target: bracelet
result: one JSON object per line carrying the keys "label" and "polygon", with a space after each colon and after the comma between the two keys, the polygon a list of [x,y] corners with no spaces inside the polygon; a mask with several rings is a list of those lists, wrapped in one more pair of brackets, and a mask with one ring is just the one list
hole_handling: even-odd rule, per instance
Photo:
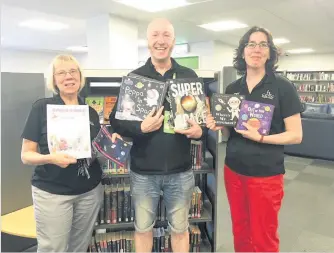
{"label": "bracelet", "polygon": [[262,143],[263,143],[264,134],[263,136],[262,134],[259,142]]}

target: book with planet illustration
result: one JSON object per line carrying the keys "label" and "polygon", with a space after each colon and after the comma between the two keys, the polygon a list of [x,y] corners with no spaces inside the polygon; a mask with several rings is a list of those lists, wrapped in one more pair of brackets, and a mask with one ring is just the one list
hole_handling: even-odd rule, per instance
{"label": "book with planet illustration", "polygon": [[165,82],[163,82],[148,78],[136,75],[132,75],[128,76],[123,76],[120,91],[117,103],[117,108],[115,118],[121,120],[139,121],[143,121],[153,108],[159,109],[163,104],[167,90],[167,86]]}
{"label": "book with planet illustration", "polygon": [[243,100],[241,104],[240,109],[239,118],[236,127],[237,130],[246,130],[246,127],[242,125],[244,122],[257,129],[260,134],[263,135],[268,135],[270,131],[271,125],[274,109],[274,105],[245,100]]}
{"label": "book with planet illustration", "polygon": [[193,120],[201,126],[204,126],[206,122],[207,109],[206,104],[206,97],[203,80],[202,78],[187,78],[183,79],[174,79],[166,80],[169,86],[168,95],[170,102],[171,112],[174,123],[174,130],[178,129],[181,130],[188,129],[190,126],[188,122],[189,118]]}
{"label": "book with planet illustration", "polygon": [[94,139],[92,143],[94,148],[106,159],[111,161],[117,164],[122,167],[124,167],[128,158],[132,145],[131,143],[123,141],[122,139],[117,138],[114,144],[112,141],[112,137],[111,135],[105,126],[102,126],[98,134]]}
{"label": "book with planet illustration", "polygon": [[242,95],[227,94],[223,94],[213,93],[210,100],[211,108],[211,113],[215,120],[217,126],[226,126],[235,127],[237,123],[239,116],[241,102],[246,98]]}

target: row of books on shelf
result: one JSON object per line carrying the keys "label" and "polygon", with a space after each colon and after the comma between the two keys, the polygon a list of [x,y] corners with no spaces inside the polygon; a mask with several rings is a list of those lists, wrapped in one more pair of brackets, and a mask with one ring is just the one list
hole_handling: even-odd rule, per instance
{"label": "row of books on shelf", "polygon": [[[101,206],[99,214],[96,220],[95,225],[107,224],[115,224],[125,222],[130,222],[134,221],[135,216],[135,212],[131,196],[130,187],[130,178],[113,178],[104,182],[104,200]],[[196,186],[193,191],[191,205],[189,211],[189,218],[200,218],[203,210],[203,197],[202,192],[199,186]],[[157,221],[167,221],[166,208],[163,199],[163,194],[161,191],[160,200],[158,204],[157,215]]]}
{"label": "row of books on shelf", "polygon": [[85,98],[85,102],[90,106],[95,109],[99,116],[100,122],[100,124],[109,124],[109,116],[115,105],[117,101],[117,97],[115,96],[99,96],[91,97],[89,96]]}
{"label": "row of books on shelf", "polygon": [[298,72],[287,72],[286,76],[289,80],[294,81],[333,81],[334,79],[334,72],[311,72],[307,73],[303,72],[304,73]]}
{"label": "row of books on shelf", "polygon": [[300,98],[301,102],[312,103],[334,103],[334,96],[324,95],[300,95]]}
{"label": "row of books on shelf", "polygon": [[[119,253],[132,252],[136,252],[135,250],[134,231],[120,231],[116,232],[97,233],[93,236],[90,244],[87,252],[114,252]],[[152,252],[172,252],[171,237],[171,233],[169,228],[159,227],[161,228],[153,228],[153,243]],[[200,229],[197,225],[189,225],[189,244],[190,252],[200,252],[201,248],[202,237],[202,233]]]}
{"label": "row of books on shelf", "polygon": [[[104,158],[100,158],[100,161],[103,173],[102,178],[107,178],[111,177],[115,175],[125,175],[129,174],[130,168],[130,158],[128,158],[124,164],[124,166],[122,166],[116,163],[109,159]],[[192,165],[191,166],[193,170],[200,170],[204,161],[205,157],[205,153],[204,150],[205,148],[202,140],[192,140],[191,143],[191,150],[190,152]]]}
{"label": "row of books on shelf", "polygon": [[334,83],[329,83],[327,84],[295,84],[296,87],[298,91],[302,92],[304,91],[321,92],[334,92]]}

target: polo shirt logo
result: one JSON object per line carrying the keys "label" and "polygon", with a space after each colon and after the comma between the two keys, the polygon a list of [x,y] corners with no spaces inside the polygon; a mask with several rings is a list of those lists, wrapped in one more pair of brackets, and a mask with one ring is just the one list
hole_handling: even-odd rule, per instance
{"label": "polo shirt logo", "polygon": [[274,95],[272,94],[271,93],[268,89],[267,92],[262,94],[262,98],[271,99],[271,100],[274,99]]}

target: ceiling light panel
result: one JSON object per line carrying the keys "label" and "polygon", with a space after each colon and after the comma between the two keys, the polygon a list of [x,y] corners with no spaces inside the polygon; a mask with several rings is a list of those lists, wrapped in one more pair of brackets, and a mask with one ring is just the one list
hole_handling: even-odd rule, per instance
{"label": "ceiling light panel", "polygon": [[70,47],[69,47],[66,49],[72,51],[77,52],[88,52],[88,47],[86,46],[72,46]]}
{"label": "ceiling light panel", "polygon": [[295,49],[287,50],[288,53],[294,54],[309,53],[314,52],[314,50],[310,48],[298,48],[300,49]]}
{"label": "ceiling light panel", "polygon": [[189,5],[192,4],[184,0],[134,0],[114,0],[115,2],[129,6],[143,11],[152,12],[156,12],[168,10],[177,8]]}
{"label": "ceiling light panel", "polygon": [[275,38],[273,39],[274,43],[274,44],[279,45],[290,43],[290,41],[288,39],[284,38]]}
{"label": "ceiling light panel", "polygon": [[19,26],[38,30],[51,31],[57,31],[67,29],[70,27],[66,24],[62,23],[53,21],[49,21],[42,19],[33,19],[31,20],[27,20],[20,23]]}
{"label": "ceiling light panel", "polygon": [[232,21],[220,21],[204,24],[198,26],[201,27],[205,29],[215,31],[217,32],[222,31],[226,31],[238,29],[244,28],[248,27],[248,25],[240,22],[231,20]]}

